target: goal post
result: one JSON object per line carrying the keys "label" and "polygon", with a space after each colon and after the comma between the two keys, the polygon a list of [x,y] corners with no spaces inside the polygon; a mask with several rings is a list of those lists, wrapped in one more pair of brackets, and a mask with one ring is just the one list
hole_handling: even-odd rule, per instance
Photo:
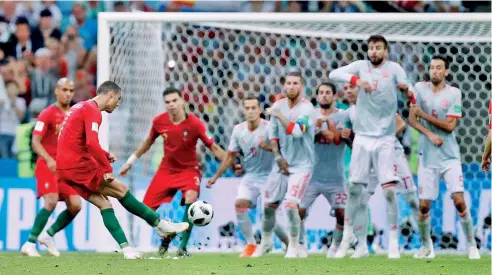
{"label": "goal post", "polygon": [[[114,167],[119,167],[146,136],[154,116],[163,111],[162,90],[168,86],[176,86],[183,91],[188,111],[193,112],[207,124],[208,130],[222,148],[227,146],[233,125],[242,119],[238,105],[247,92],[259,96],[263,108],[270,106],[275,95],[281,91],[282,76],[292,69],[300,69],[306,81],[305,95],[312,99],[314,87],[327,78],[330,71],[353,61],[366,58],[365,40],[372,34],[383,34],[390,43],[389,53],[390,59],[402,65],[412,82],[428,80],[426,64],[433,54],[446,54],[453,58],[448,81],[461,89],[463,96],[463,116],[457,129],[465,175],[466,199],[469,204],[479,237],[483,239],[486,233],[485,218],[490,212],[490,176],[479,171],[480,152],[487,133],[487,110],[491,87],[491,19],[488,13],[370,13],[364,14],[298,13],[104,13],[98,13],[97,79],[99,84],[106,80],[116,81],[123,89],[123,103],[112,115],[103,114],[99,135],[102,146],[116,155],[119,160]],[[242,243],[238,229],[234,227],[235,220],[233,212],[225,214],[217,213],[211,225],[193,232],[191,243],[210,237],[213,243],[200,251],[210,251],[226,243]],[[455,211],[449,209],[449,196],[441,184],[441,192],[432,216],[441,247],[453,249],[453,240],[440,235],[449,233],[458,237],[461,249],[465,244]],[[162,154],[161,142],[156,142],[152,149],[138,161],[132,171],[131,189],[141,197]],[[331,219],[325,223],[319,223],[313,219],[307,219],[309,247],[312,251],[319,251],[323,238],[335,223]],[[233,209],[233,203],[214,200],[214,194],[223,196],[222,192],[233,192],[227,196],[233,201],[236,189],[219,185],[203,193],[216,209]],[[203,146],[199,146],[204,179],[213,174],[219,165]],[[182,216],[178,200],[161,211],[175,220]],[[125,232],[142,241],[140,225],[130,222]],[[330,207],[324,202],[316,202],[311,217]],[[373,222],[384,230],[385,219],[378,215]],[[409,238],[409,248],[416,248],[417,238]],[[157,241],[154,236],[153,244],[145,247],[155,247]]]}

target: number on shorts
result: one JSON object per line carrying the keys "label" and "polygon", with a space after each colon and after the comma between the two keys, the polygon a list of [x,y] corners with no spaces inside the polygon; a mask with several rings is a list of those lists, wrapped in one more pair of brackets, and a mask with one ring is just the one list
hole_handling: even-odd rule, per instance
{"label": "number on shorts", "polygon": [[346,201],[347,197],[348,196],[344,193],[336,193],[335,204],[342,205],[344,205]]}
{"label": "number on shorts", "polygon": [[291,185],[290,194],[293,197],[297,197],[299,190],[299,185],[293,185],[292,187]]}

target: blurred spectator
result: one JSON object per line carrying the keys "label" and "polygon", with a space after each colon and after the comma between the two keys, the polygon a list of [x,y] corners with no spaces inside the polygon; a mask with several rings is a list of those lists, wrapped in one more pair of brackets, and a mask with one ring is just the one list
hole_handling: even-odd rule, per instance
{"label": "blurred spectator", "polygon": [[0,106],[0,158],[14,158],[14,155],[12,149],[14,142],[17,127],[23,119],[25,114],[26,108],[26,101],[22,98],[18,97],[20,89],[16,81],[9,81],[5,83],[5,86],[10,103],[10,108]]}
{"label": "blurred spectator", "polygon": [[75,3],[72,8],[72,12],[74,21],[73,23],[78,27],[78,31],[79,35],[84,41],[84,48],[89,52],[96,43],[97,39],[97,21],[92,20],[94,19],[87,18],[86,13],[86,9],[84,5],[79,3]]}
{"label": "blurred spectator", "polygon": [[9,39],[11,34],[10,30],[9,25],[6,20],[4,16],[0,15],[0,43],[3,43],[1,44],[8,42]]}
{"label": "blurred spectator", "polygon": [[116,12],[127,12],[128,10],[127,6],[126,5],[123,1],[117,1],[115,2],[114,3],[113,10]]}
{"label": "blurred spectator", "polygon": [[33,53],[43,46],[43,40],[41,32],[36,28],[31,28],[27,19],[23,17],[20,17],[17,19],[15,33],[11,36],[9,40],[4,46],[3,50],[6,56],[11,56],[18,60],[24,59],[30,63],[34,62],[33,61]]}
{"label": "blurred spectator", "polygon": [[41,48],[36,52],[35,57],[35,64],[37,66],[33,69],[29,75],[30,81],[30,86],[31,96],[32,100],[39,98],[45,100],[45,107],[55,101],[53,92],[56,86],[57,77],[53,74],[52,67],[52,54],[50,50],[46,48]]}
{"label": "blurred spectator", "polygon": [[359,12],[361,11],[359,8],[356,3],[358,1],[329,1],[330,5],[331,3],[330,12],[333,12],[340,13],[345,12]]}
{"label": "blurred spectator", "polygon": [[55,3],[57,1],[41,1],[38,3],[34,4],[33,13],[33,17],[34,21],[39,22],[42,16],[42,12],[47,9],[50,13],[51,26],[53,26],[53,28],[57,28],[61,26],[60,25],[62,18],[62,14],[59,8]]}
{"label": "blurred spectator", "polygon": [[106,9],[105,4],[101,1],[88,1],[87,6],[87,16],[88,18],[93,20],[97,20],[97,15],[99,12],[103,12],[107,10]]}
{"label": "blurred spectator", "polygon": [[[30,2],[12,1],[2,1],[0,4],[0,15],[4,16],[5,20],[9,25],[9,30],[12,34],[16,27],[16,23],[18,19],[22,17],[30,20],[30,14],[31,4]],[[37,22],[33,21],[27,21],[31,24],[35,24]]]}
{"label": "blurred spectator", "polygon": [[86,51],[83,46],[83,41],[78,35],[77,29],[73,26],[69,26],[66,30],[62,37],[61,42],[61,52],[63,56],[67,62],[68,66],[68,77],[71,79],[75,79],[75,74],[78,67],[82,66],[83,62],[83,58],[86,56]]}
{"label": "blurred spectator", "polygon": [[133,11],[149,12],[153,12],[155,10],[144,2],[146,1],[130,1],[130,10]]}
{"label": "blurred spectator", "polygon": [[76,74],[75,83],[75,92],[74,96],[73,101],[76,102],[84,101],[90,99],[96,95],[96,90],[92,83],[90,75],[85,70],[81,69],[79,69]]}
{"label": "blurred spectator", "polygon": [[39,27],[45,41],[49,38],[52,37],[58,40],[62,39],[61,38],[62,33],[61,33],[60,29],[59,29],[53,25],[52,14],[50,10],[49,9],[45,9],[40,12]]}
{"label": "blurred spectator", "polygon": [[59,41],[53,38],[49,38],[46,42],[46,48],[47,48],[51,51],[51,55],[52,65],[54,74],[57,78],[61,78],[69,76],[68,75],[69,70],[68,63],[64,56],[62,56],[61,51],[61,46]]}
{"label": "blurred spectator", "polygon": [[240,11],[241,12],[274,12],[276,9],[277,1],[245,1],[241,4]]}

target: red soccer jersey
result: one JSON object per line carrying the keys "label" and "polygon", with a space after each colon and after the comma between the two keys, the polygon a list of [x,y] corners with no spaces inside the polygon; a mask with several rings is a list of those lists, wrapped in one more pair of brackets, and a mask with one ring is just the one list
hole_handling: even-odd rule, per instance
{"label": "red soccer jersey", "polygon": [[52,104],[43,110],[39,115],[35,126],[33,131],[33,135],[41,136],[41,143],[44,148],[50,156],[54,159],[56,158],[58,138],[58,134],[65,116],[65,112],[56,106],[57,105]]}
{"label": "red soccer jersey", "polygon": [[57,169],[70,169],[95,166],[100,168],[107,173],[112,172],[112,168],[108,159],[108,153],[103,150],[99,144],[98,135],[99,127],[102,120],[102,115],[95,101],[89,100],[77,104],[72,107],[67,114],[63,123],[58,140],[58,147],[56,161]]}
{"label": "red soccer jersey", "polygon": [[199,168],[196,151],[197,140],[200,138],[209,149],[214,143],[214,139],[207,136],[205,124],[193,114],[188,114],[186,119],[181,123],[176,125],[172,123],[167,112],[157,116],[153,119],[152,128],[150,131],[149,137],[154,141],[160,134],[164,140],[164,156],[159,168],[165,170],[172,172],[179,172],[185,170],[193,169],[198,170]]}

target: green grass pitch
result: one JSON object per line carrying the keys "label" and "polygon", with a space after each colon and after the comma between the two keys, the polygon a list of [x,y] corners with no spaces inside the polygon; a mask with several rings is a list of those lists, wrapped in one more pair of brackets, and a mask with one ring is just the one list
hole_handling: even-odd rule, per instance
{"label": "green grass pitch", "polygon": [[482,274],[491,274],[491,259],[490,254],[482,255],[482,259],[478,261],[469,261],[466,255],[439,255],[433,260],[415,260],[409,255],[405,255],[399,260],[389,260],[383,255],[372,256],[368,258],[355,260],[349,259],[327,259],[321,254],[310,255],[308,259],[295,259],[285,260],[281,254],[271,255],[257,259],[240,259],[237,254],[193,254],[193,258],[174,260],[170,259],[150,260],[155,254],[146,254],[146,260],[124,260],[122,254],[112,253],[99,254],[95,253],[63,253],[60,258],[49,257],[45,252],[41,258],[30,258],[22,256],[18,253],[0,253],[0,274],[51,274],[113,274],[122,275],[127,274],[138,275],[157,274],[162,275],[166,274],[177,275],[199,274],[216,275],[249,274],[285,275],[294,274],[409,274],[413,275],[428,274],[436,275],[441,274],[477,275]]}

